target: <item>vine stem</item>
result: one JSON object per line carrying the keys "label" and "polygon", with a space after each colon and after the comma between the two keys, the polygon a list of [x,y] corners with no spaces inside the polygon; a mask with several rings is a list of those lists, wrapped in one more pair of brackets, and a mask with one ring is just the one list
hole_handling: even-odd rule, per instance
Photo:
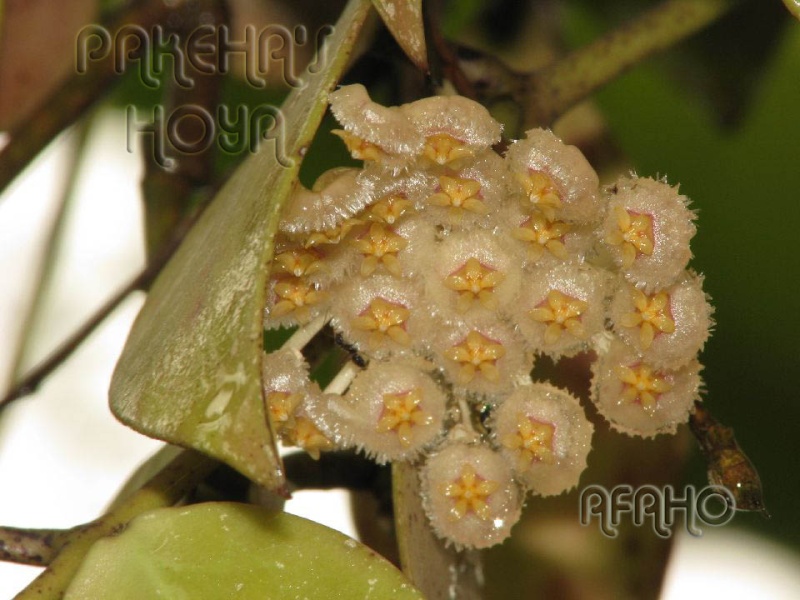
{"label": "vine stem", "polygon": [[30,295],[31,299],[21,318],[22,325],[11,365],[10,373],[13,379],[19,378],[22,365],[28,353],[31,340],[31,334],[36,324],[44,302],[45,293],[50,285],[57,259],[57,254],[63,238],[67,214],[75,194],[75,188],[91,125],[90,120],[77,124],[69,141],[69,158],[60,196],[57,200],[55,212],[46,235],[40,259],[35,268],[36,273],[34,289]]}
{"label": "vine stem", "polygon": [[654,53],[669,47],[698,31],[721,17],[736,5],[741,0],[667,0],[618,28],[546,67],[528,75],[523,81],[523,94],[525,109],[525,128],[550,124],[567,110],[622,73]]}
{"label": "vine stem", "polygon": [[74,530],[42,529],[28,529],[0,526],[0,561],[5,561],[36,566],[47,566],[68,541]]}
{"label": "vine stem", "polygon": [[[190,211],[199,191],[212,185],[216,176],[214,167],[217,153],[217,143],[212,143],[204,150],[197,152],[179,152],[173,158],[173,167],[168,169],[159,164],[155,147],[142,153],[145,168],[141,187],[145,211],[145,247],[148,260],[152,260],[184,216]],[[201,108],[208,115],[214,114],[219,104],[223,77],[218,70],[208,74],[197,71],[190,59],[186,73],[195,83],[189,88],[178,86],[174,77],[170,77],[164,85],[166,89],[162,97],[167,115],[188,105]],[[213,25],[216,30],[230,25],[230,13],[226,0],[197,0],[186,4],[175,12],[168,24],[170,34],[176,33],[181,44],[181,52],[189,56],[192,51],[188,45],[192,32],[202,25]],[[199,119],[182,119],[177,135],[183,139],[198,140],[209,134],[205,122]],[[167,139],[168,133],[162,129],[164,123],[156,119],[153,125],[156,130],[154,139]],[[218,48],[206,59],[213,63],[221,61]]]}
{"label": "vine stem", "polygon": [[325,389],[323,393],[327,393],[340,395],[344,393],[357,375],[362,369],[351,361],[348,361],[337,374]]}
{"label": "vine stem", "polygon": [[178,455],[173,461],[121,504],[94,522],[69,530],[69,537],[62,549],[45,570],[24,590],[16,596],[14,600],[47,599],[61,598],[92,545],[100,538],[120,533],[133,518],[145,512],[158,508],[171,506],[175,504],[202,481],[218,464],[212,459],[194,451],[187,450]]}
{"label": "vine stem", "polygon": [[330,318],[328,315],[323,313],[319,315],[309,322],[297,329],[287,341],[283,345],[280,349],[291,349],[300,352],[316,335],[326,325]]}

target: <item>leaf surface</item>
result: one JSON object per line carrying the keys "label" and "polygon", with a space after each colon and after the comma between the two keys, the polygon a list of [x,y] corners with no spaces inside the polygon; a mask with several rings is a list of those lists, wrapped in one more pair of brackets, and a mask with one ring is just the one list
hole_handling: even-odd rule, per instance
{"label": "leaf surface", "polygon": [[427,53],[422,14],[422,0],[373,0],[373,4],[379,13],[383,21],[397,42],[412,62],[419,68],[424,71],[428,70]]}
{"label": "leaf surface", "polygon": [[296,181],[300,163],[322,118],[327,102],[327,95],[341,75],[370,6],[368,0],[351,0],[323,49],[324,66],[305,77],[306,86],[294,90],[276,116],[275,139],[262,143],[259,151],[245,161],[213,201],[154,284],[146,302],[133,327],[115,371],[110,388],[110,408],[121,421],[146,435],[195,449],[226,462],[257,483],[274,489],[283,483],[282,469],[265,411],[260,382],[263,308],[265,304],[267,271],[280,212]]}
{"label": "leaf surface", "polygon": [[158,509],[141,515],[120,535],[103,539],[94,544],[66,592],[65,599],[110,598],[121,600],[147,598],[196,599],[267,598],[274,600],[305,598],[368,598],[372,600],[423,600],[421,596],[396,568],[361,544],[336,531],[299,517],[250,505],[231,503],[205,503],[185,508]]}

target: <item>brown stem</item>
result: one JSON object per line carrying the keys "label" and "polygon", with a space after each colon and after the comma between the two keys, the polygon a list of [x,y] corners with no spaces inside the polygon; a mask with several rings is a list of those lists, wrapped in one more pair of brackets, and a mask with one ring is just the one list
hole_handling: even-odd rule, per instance
{"label": "brown stem", "polygon": [[74,530],[40,529],[25,529],[0,526],[0,561],[4,561],[37,566],[47,566],[68,541]]}
{"label": "brown stem", "polygon": [[526,128],[551,124],[567,110],[602,86],[651,55],[671,46],[715,21],[736,5],[739,0],[667,0],[622,26],[550,65],[531,74],[527,79],[525,92]]}
{"label": "brown stem", "polygon": [[428,61],[430,77],[434,87],[440,88],[445,80],[449,81],[460,95],[473,99],[477,99],[476,91],[471,81],[462,70],[454,46],[443,37],[439,23],[441,19],[438,13],[441,9],[440,3],[423,3],[423,20],[425,31],[425,36],[428,41]]}
{"label": "brown stem", "polygon": [[[143,152],[145,170],[142,187],[145,210],[146,249],[149,261],[170,237],[175,228],[197,199],[196,192],[212,183],[217,147],[216,138],[201,152],[178,152],[173,157],[174,167],[168,170],[160,164],[162,157],[156,156],[155,147],[152,152]],[[168,78],[165,111],[167,115],[191,105],[194,111],[199,109],[212,118],[212,122],[218,128],[220,124],[215,122],[223,75],[217,70],[210,74],[200,73],[189,60],[186,74],[194,83],[189,87],[177,85],[174,77]],[[187,54],[192,51],[188,44],[191,33],[201,25],[210,25],[216,28],[228,26],[231,18],[225,0],[201,0],[191,3],[176,13],[173,26],[182,46],[182,51]],[[180,119],[177,133],[184,141],[203,141],[210,136],[215,138],[216,130],[207,131],[207,122],[193,117]],[[167,139],[167,132],[161,131],[162,124],[156,121],[154,137],[163,140]],[[212,63],[217,62],[217,55],[209,55],[205,60]]]}
{"label": "brown stem", "polygon": [[20,335],[17,341],[10,372],[13,379],[19,378],[21,368],[28,352],[32,332],[43,304],[45,295],[53,274],[58,252],[63,236],[64,226],[70,203],[74,196],[76,182],[90,126],[88,122],[79,123],[70,139],[69,160],[66,171],[66,175],[49,229],[45,237],[44,246],[39,263],[36,267],[35,287],[30,295],[30,300],[21,319]]}

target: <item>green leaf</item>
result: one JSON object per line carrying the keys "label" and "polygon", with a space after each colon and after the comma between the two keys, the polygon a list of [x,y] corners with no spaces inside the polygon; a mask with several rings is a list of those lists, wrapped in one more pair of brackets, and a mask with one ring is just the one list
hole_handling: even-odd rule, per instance
{"label": "green leaf", "polygon": [[800,19],[800,0],[783,0],[786,7],[789,11],[795,18]]}
{"label": "green leaf", "polygon": [[420,69],[424,71],[428,71],[427,53],[422,14],[422,0],[373,0],[373,4],[379,13],[384,23],[400,46],[412,62]]}
{"label": "green leaf", "polygon": [[258,152],[246,160],[213,201],[154,284],[146,302],[133,327],[115,371],[110,388],[110,408],[122,422],[147,435],[204,452],[223,461],[261,485],[274,488],[283,484],[283,473],[266,414],[260,381],[260,364],[262,348],[262,314],[265,303],[267,271],[280,212],[296,180],[301,161],[326,109],[327,94],[340,78],[370,5],[367,0],[350,0],[326,46],[327,65],[312,75],[306,74],[306,87],[293,91],[280,111],[284,133],[274,142],[264,142]]}
{"label": "green leaf", "polygon": [[482,597],[481,586],[479,582],[480,558],[476,551],[456,552],[452,546],[446,547],[444,542],[435,535],[423,509],[417,467],[407,463],[396,463],[392,466],[395,521],[396,531],[402,568],[414,585],[422,591],[428,600],[448,600],[454,598],[461,600],[478,600]]}
{"label": "green leaf", "polygon": [[306,519],[250,505],[231,503],[206,503],[184,508],[159,509],[141,515],[120,535],[98,541],[91,549],[65,594],[65,600],[92,598],[113,598],[117,600],[156,598],[208,600],[238,598],[267,598],[274,600],[305,598],[368,598],[372,600],[422,600],[421,596],[396,568],[364,546],[340,533]]}

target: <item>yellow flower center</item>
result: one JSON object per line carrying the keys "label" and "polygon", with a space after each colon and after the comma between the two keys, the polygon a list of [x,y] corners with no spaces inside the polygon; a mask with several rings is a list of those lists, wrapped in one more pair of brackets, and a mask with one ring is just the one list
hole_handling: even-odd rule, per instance
{"label": "yellow flower center", "polygon": [[585,338],[585,331],[580,317],[589,307],[587,302],[571,297],[557,290],[551,290],[544,302],[529,312],[532,319],[542,323],[547,323],[544,338],[545,344],[555,344],[560,338],[563,330],[567,331],[575,337],[581,339]]}
{"label": "yellow flower center", "polygon": [[271,315],[278,317],[294,312],[297,319],[301,322],[307,321],[310,313],[309,308],[321,302],[325,297],[325,293],[317,290],[314,285],[307,282],[302,279],[292,277],[279,281],[274,288],[278,300],[272,308]]}
{"label": "yellow flower center", "polygon": [[385,197],[368,208],[367,215],[367,219],[374,221],[384,222],[391,225],[397,221],[404,215],[413,210],[413,203],[402,195],[394,194]]}
{"label": "yellow flower center", "polygon": [[660,395],[671,390],[672,386],[664,377],[662,373],[654,371],[651,367],[645,364],[639,364],[630,366],[619,366],[616,370],[617,377],[624,383],[622,396],[625,401],[631,403],[639,403],[645,410],[653,410]]}
{"label": "yellow flower center", "polygon": [[443,165],[463,159],[472,157],[473,153],[467,145],[448,134],[440,133],[427,137],[423,150],[423,156],[436,164]]}
{"label": "yellow flower center", "polygon": [[302,399],[301,395],[297,393],[274,391],[267,394],[266,401],[269,411],[271,421],[277,432],[287,428],[291,428],[295,426],[294,417],[295,410],[299,405]]}
{"label": "yellow flower center", "polygon": [[333,228],[328,230],[310,233],[304,241],[304,247],[307,248],[328,244],[338,244],[341,240],[345,238],[352,228],[362,223],[359,219],[347,219],[339,225]]}
{"label": "yellow flower center", "polygon": [[490,382],[497,382],[500,378],[500,374],[495,362],[505,355],[506,351],[503,346],[478,332],[473,330],[467,336],[464,340],[448,349],[445,353],[445,358],[461,364],[458,377],[460,384],[468,384],[478,373]]}
{"label": "yellow flower center", "polygon": [[282,274],[300,277],[314,273],[318,271],[322,268],[322,264],[321,257],[316,253],[312,251],[304,249],[296,248],[277,254],[274,258],[274,269],[277,274]]}
{"label": "yellow flower center", "polygon": [[471,464],[467,463],[462,468],[459,477],[450,483],[442,485],[442,493],[454,502],[450,512],[452,520],[460,520],[471,511],[484,521],[490,517],[490,509],[487,502],[489,498],[499,487],[499,483],[481,478]]}
{"label": "yellow flower center", "polygon": [[450,207],[453,209],[460,209],[479,214],[484,214],[489,211],[483,201],[478,198],[481,188],[481,184],[476,180],[455,177],[451,177],[443,175],[439,178],[440,188],[442,190],[429,197],[429,202],[435,206]]}
{"label": "yellow flower center", "polygon": [[517,179],[522,185],[528,200],[532,204],[544,214],[546,218],[552,221],[555,219],[555,213],[562,205],[562,200],[555,184],[549,175],[541,171],[529,169],[527,174],[515,173]]}
{"label": "yellow flower center", "polygon": [[494,288],[504,280],[505,274],[481,264],[476,258],[470,257],[464,265],[445,278],[444,283],[447,287],[459,293],[459,298],[457,307],[460,312],[467,311],[475,300],[479,300],[482,305],[489,309],[495,309],[498,304],[493,294]]}
{"label": "yellow flower center", "polygon": [[511,234],[517,239],[530,243],[530,248],[533,260],[539,259],[546,250],[561,260],[565,260],[569,258],[566,248],[562,240],[563,236],[570,231],[570,225],[564,222],[548,220],[543,214],[535,213]]}
{"label": "yellow flower center", "polygon": [[433,417],[425,413],[419,405],[422,400],[421,391],[417,388],[403,392],[383,394],[384,409],[380,418],[375,429],[380,433],[396,431],[400,442],[404,447],[408,447],[411,443],[412,428],[416,425],[428,425],[433,421]]}
{"label": "yellow flower center", "polygon": [[352,327],[364,331],[371,332],[370,345],[376,347],[381,345],[387,337],[399,344],[406,346],[410,345],[410,337],[404,328],[405,323],[410,315],[410,311],[401,304],[392,303],[379,297],[371,301],[367,307],[359,316],[352,320]]}
{"label": "yellow flower center", "polygon": [[328,451],[334,449],[335,445],[319,431],[312,421],[306,417],[301,416],[296,419],[295,427],[286,432],[283,439],[287,444],[299,446],[304,450],[315,460],[319,459],[321,451]]}
{"label": "yellow flower center", "polygon": [[391,274],[400,277],[401,269],[397,259],[396,254],[407,246],[408,241],[398,235],[390,228],[380,223],[372,223],[367,234],[353,242],[354,246],[364,257],[360,270],[362,275],[366,277],[372,274],[381,263]]}
{"label": "yellow flower center", "polygon": [[669,334],[675,331],[675,323],[672,317],[669,304],[670,300],[669,295],[662,291],[649,297],[634,287],[634,301],[636,312],[623,315],[620,323],[623,327],[632,328],[640,327],[640,343],[643,349],[647,350],[651,345],[657,333],[664,333]]}
{"label": "yellow flower center", "polygon": [[620,206],[615,206],[615,213],[618,228],[606,238],[608,243],[617,246],[621,246],[622,254],[622,263],[624,268],[629,268],[639,255],[652,255],[654,246],[653,221],[651,215],[630,212]]}
{"label": "yellow flower center", "polygon": [[517,431],[504,437],[502,444],[507,448],[516,452],[520,470],[525,470],[533,461],[552,464],[555,459],[553,452],[553,439],[555,428],[552,424],[537,421],[520,412],[517,417]]}
{"label": "yellow flower center", "polygon": [[344,130],[333,130],[330,132],[341,138],[345,144],[352,157],[357,160],[374,161],[379,161],[386,155],[382,149],[377,145],[367,141],[351,133]]}

